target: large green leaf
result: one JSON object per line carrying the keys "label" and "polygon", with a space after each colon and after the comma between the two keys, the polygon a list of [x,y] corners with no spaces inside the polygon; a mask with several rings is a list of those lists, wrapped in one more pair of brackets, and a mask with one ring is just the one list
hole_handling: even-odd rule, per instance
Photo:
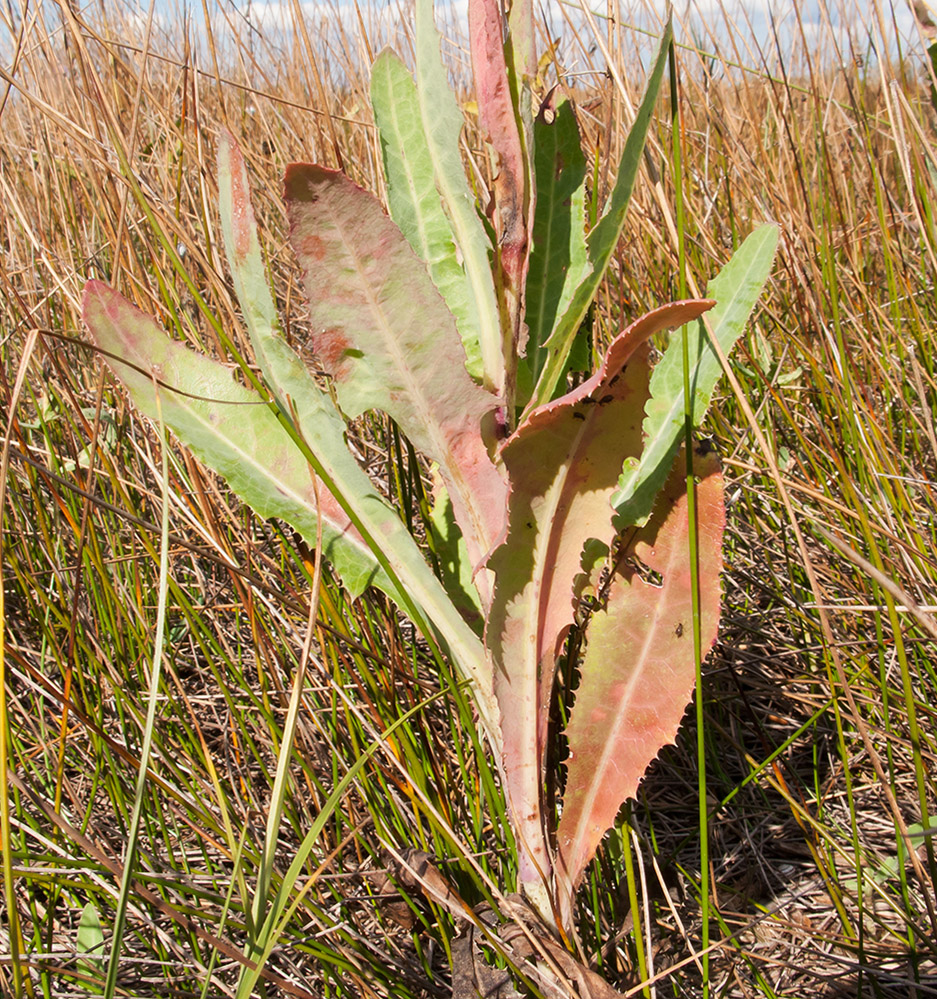
{"label": "large green leaf", "polygon": [[[313,165],[291,164],[286,172],[286,192],[292,244],[304,269],[314,350],[333,381],[342,410],[351,418],[376,408],[393,417],[410,441],[428,458],[437,462],[474,566],[478,566],[504,528],[506,484],[489,457],[481,427],[486,423],[493,432],[497,397],[473,382],[461,363],[452,363],[462,352],[454,320],[410,246],[374,197],[337,172]],[[488,604],[484,573],[478,574],[483,603]]]}
{"label": "large green leaf", "polygon": [[500,396],[504,392],[505,362],[502,352],[501,324],[489,256],[493,249],[476,210],[476,202],[465,173],[460,146],[460,137],[464,122],[463,115],[449,83],[448,72],[440,57],[440,36],[435,23],[432,0],[416,0],[414,26],[417,93],[425,138],[432,159],[435,181],[449,217],[478,312],[478,338],[484,373],[484,384]]}
{"label": "large green leaf", "polygon": [[521,878],[531,891],[550,870],[541,799],[549,708],[557,654],[575,615],[575,590],[584,546],[591,537],[609,543],[615,534],[609,502],[625,455],[638,453],[641,446],[641,418],[648,388],[648,338],[663,329],[689,321],[714,304],[706,299],[668,304],[641,318],[614,340],[599,371],[567,395],[532,412],[501,451],[510,484],[508,532],[505,540],[488,561],[497,578],[485,639],[494,661],[494,689],[501,711],[507,795],[517,834]]}
{"label": "large green leaf", "polygon": [[[154,321],[105,284],[91,280],[85,285],[83,309],[84,320],[113,370],[129,390],[136,405],[151,419],[161,418],[188,445],[203,462],[223,476],[238,495],[262,517],[279,517],[294,527],[308,543],[315,546],[317,534],[316,493],[313,474],[284,427],[257,393],[235,382],[231,369],[169,339]],[[398,600],[396,590],[362,540],[348,532],[349,520],[340,510],[337,517],[322,503],[329,491],[322,487],[319,492],[324,552],[341,576],[344,585],[352,595],[358,595],[369,585],[376,585]],[[381,504],[382,522],[396,515],[375,496]],[[362,471],[370,495],[375,491]]]}
{"label": "large green leaf", "polygon": [[555,396],[566,370],[569,354],[581,324],[604,276],[609,262],[620,237],[628,205],[644,150],[652,114],[658,97],[672,39],[672,23],[668,20],[660,40],[642,100],[624,146],[615,183],[601,217],[586,238],[590,268],[576,288],[564,313],[558,318],[553,332],[546,344],[547,356],[528,409],[543,404]]}
{"label": "large green leaf", "polygon": [[444,210],[436,185],[433,158],[425,135],[416,88],[410,72],[396,53],[388,48],[380,53],[372,66],[370,91],[375,120],[380,134],[390,214],[415,252],[426,264],[433,281],[455,318],[466,355],[466,367],[475,378],[482,379],[482,366],[478,335],[480,324],[479,307],[457,255],[452,225]]}
{"label": "large green leaf", "polygon": [[539,376],[544,359],[542,347],[552,334],[557,320],[568,311],[574,293],[591,269],[585,239],[585,188],[586,168],[577,121],[572,105],[554,89],[542,106],[534,124],[534,147],[537,196],[530,261],[526,289],[526,320],[529,332],[527,355],[535,382]]}
{"label": "large green leaf", "polygon": [[[675,335],[654,371],[644,424],[645,446],[640,458],[626,460],[612,503],[619,515],[619,524],[641,525],[647,521],[655,499],[672,466],[674,455],[684,437],[685,413],[683,342]],[[718,302],[707,317],[713,336],[727,355],[742,332],[770,274],[778,239],[778,227],[765,224],[749,236],[716,278],[709,283],[707,294]],[[686,329],[690,373],[692,426],[698,426],[709,407],[715,387],[722,373],[721,363],[710,342],[704,325],[702,321]]]}

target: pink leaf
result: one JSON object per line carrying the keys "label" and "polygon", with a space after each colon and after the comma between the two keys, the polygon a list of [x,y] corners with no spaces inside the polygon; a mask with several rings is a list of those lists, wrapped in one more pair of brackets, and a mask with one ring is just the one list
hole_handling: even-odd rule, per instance
{"label": "pink leaf", "polygon": [[468,22],[480,125],[487,136],[495,155],[497,173],[493,181],[493,220],[501,270],[500,281],[512,343],[507,345],[506,360],[510,360],[519,346],[521,303],[527,267],[532,210],[524,147],[510,87],[504,49],[504,20],[500,0],[468,0]]}
{"label": "pink leaf", "polygon": [[548,875],[550,867],[542,828],[541,773],[556,657],[576,612],[574,583],[582,571],[581,558],[585,543],[592,537],[608,543],[614,536],[610,500],[626,457],[641,455],[642,427],[649,377],[646,342],[655,332],[691,321],[714,304],[711,300],[694,300],[665,305],[635,322],[613,342],[599,371],[572,392],[533,411],[501,451],[510,486],[507,538],[487,563],[497,576],[485,639],[495,664],[495,693],[501,707],[508,797],[520,843],[522,878],[534,880],[538,871]]}
{"label": "pink leaf", "polygon": [[[561,904],[571,905],[571,894],[623,802],[634,794],[645,770],[664,745],[673,742],[694,685],[695,673],[685,452],[681,451],[653,516],[624,549],[609,587],[606,608],[594,614],[588,628],[588,647],[582,664],[581,680],[567,730],[570,755],[562,816],[558,830],[559,863],[567,894]],[[693,462],[696,484],[698,559],[700,582],[702,655],[706,655],[716,638],[721,597],[722,539],[724,525],[723,480],[716,454],[696,453]],[[662,577],[659,586],[640,577],[634,559]]]}
{"label": "pink leaf", "polygon": [[482,433],[483,422],[493,426],[498,399],[474,383],[465,369],[465,356],[454,320],[418,258],[375,198],[337,172],[316,165],[292,164],[286,171],[286,192],[293,247],[305,272],[313,346],[322,364],[332,376],[342,409],[350,418],[375,408],[391,416],[417,448],[438,464],[474,566],[480,564],[504,527],[506,484],[488,455]]}

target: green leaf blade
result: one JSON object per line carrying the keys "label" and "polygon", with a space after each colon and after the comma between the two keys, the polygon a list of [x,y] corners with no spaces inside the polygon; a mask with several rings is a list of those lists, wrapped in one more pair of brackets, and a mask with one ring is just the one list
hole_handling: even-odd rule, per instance
{"label": "green leaf blade", "polygon": [[673,35],[672,23],[668,20],[661,38],[640,105],[624,146],[614,186],[601,217],[586,238],[590,268],[573,292],[568,307],[559,319],[547,344],[547,358],[528,408],[543,404],[553,397],[566,370],[567,360],[580,326],[603,278],[622,231],[626,213],[645,146],[651,118],[660,89]]}
{"label": "green leaf blade", "polygon": [[[611,501],[619,517],[619,523],[639,525],[647,521],[655,498],[669,472],[674,455],[684,436],[685,410],[682,342],[675,336],[654,371],[644,427],[646,444],[639,461],[629,462],[622,472],[618,487]],[[729,353],[745,326],[771,271],[778,240],[778,228],[772,224],[755,229],[716,278],[710,282],[706,292],[718,302],[707,318],[713,334],[725,354]],[[711,346],[705,326],[701,322],[687,330],[692,391],[691,410],[692,426],[698,426],[708,410],[715,387],[722,373],[721,362]]]}
{"label": "green leaf blade", "polygon": [[557,322],[568,310],[575,290],[581,285],[591,269],[585,238],[585,196],[586,162],[582,151],[579,130],[572,104],[564,99],[557,99],[555,90],[544,103],[534,124],[535,171],[537,195],[530,260],[526,288],[526,320],[529,331],[527,353],[535,383],[539,376],[544,359],[542,348],[550,338]]}
{"label": "green leaf blade", "polygon": [[[316,491],[313,476],[294,443],[260,396],[235,382],[230,369],[169,339],[154,321],[101,282],[89,281],[84,288],[84,319],[115,373],[129,390],[140,411],[156,420],[161,410],[164,421],[206,465],[223,476],[235,492],[262,517],[279,517],[294,527],[311,546],[317,544]],[[359,595],[369,585],[376,585],[396,599],[396,591],[367,546],[352,529],[350,520],[324,487],[319,490],[324,552],[353,596]],[[382,518],[395,516],[386,506]],[[373,487],[361,471],[371,494]]]}
{"label": "green leaf blade", "polygon": [[432,0],[416,0],[414,24],[417,91],[424,132],[434,167],[435,182],[449,216],[471,290],[471,297],[477,304],[479,316],[478,337],[483,366],[485,386],[501,397],[505,388],[505,359],[502,352],[501,322],[490,261],[492,246],[476,211],[475,199],[466,176],[460,149],[460,138],[464,121],[440,54],[440,35],[436,27]]}
{"label": "green leaf blade", "polygon": [[424,131],[417,90],[410,72],[396,53],[388,48],[380,53],[372,67],[370,92],[376,123],[380,133],[390,214],[415,252],[426,264],[433,281],[455,318],[466,355],[466,368],[479,381],[483,373],[479,335],[481,323],[478,302],[473,296],[465,272],[458,262],[452,225],[444,210],[436,183],[433,156]]}

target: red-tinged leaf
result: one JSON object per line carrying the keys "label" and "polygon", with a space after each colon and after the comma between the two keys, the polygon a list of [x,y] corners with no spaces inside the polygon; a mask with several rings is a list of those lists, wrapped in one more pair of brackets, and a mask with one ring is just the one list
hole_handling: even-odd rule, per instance
{"label": "red-tinged leaf", "polygon": [[538,870],[550,872],[542,825],[540,777],[556,657],[575,614],[574,582],[582,572],[581,555],[589,538],[610,542],[614,535],[610,502],[625,457],[641,455],[644,406],[648,396],[649,371],[646,342],[656,332],[694,320],[714,304],[711,300],[693,300],[666,305],[639,319],[614,340],[599,371],[572,392],[533,411],[501,451],[510,487],[507,537],[488,562],[497,579],[485,637],[495,665],[495,692],[501,708],[508,796],[520,842],[522,879],[536,880]]}
{"label": "red-tinged leaf", "polygon": [[[338,415],[300,359],[287,344],[280,331],[278,315],[267,281],[250,194],[250,185],[242,152],[232,134],[222,129],[218,143],[219,205],[226,252],[235,287],[257,360],[265,377],[267,389],[275,394],[280,409],[291,419],[294,415],[309,444],[317,439],[316,430],[328,421],[336,438],[343,432]],[[326,488],[319,491],[319,503],[326,520],[336,525],[343,534],[365,549],[366,543],[338,502]]]}
{"label": "red-tinged leaf", "polygon": [[[609,587],[606,608],[592,615],[579,686],[567,730],[570,755],[562,815],[557,834],[560,872],[566,887],[565,905],[571,905],[571,894],[624,801],[634,795],[646,768],[664,746],[673,742],[692,691],[696,675],[691,590],[692,585],[685,453],[681,451],[649,523],[638,532],[622,554]],[[716,454],[695,453],[693,460],[696,489],[696,524],[700,586],[701,650],[705,657],[716,638],[721,598],[722,539],[724,526],[723,480]],[[635,559],[662,578],[659,586],[641,577]]]}
{"label": "red-tinged leaf", "polygon": [[[224,477],[235,492],[263,517],[280,517],[296,529],[310,546],[317,544],[317,519],[321,516],[324,553],[341,574],[346,586],[355,597],[373,582],[400,603],[400,596],[343,510],[322,482],[317,488],[307,462],[258,394],[236,382],[230,369],[168,338],[154,320],[100,281],[88,281],[83,292],[83,317],[97,345],[103,350],[108,364],[129,390],[136,405],[149,417],[163,420],[208,465]],[[359,480],[371,485],[343,444],[340,421],[336,435],[340,452]],[[391,533],[392,510],[379,503],[369,504],[377,509],[383,533]]]}
{"label": "red-tinged leaf", "polygon": [[531,202],[523,140],[509,81],[504,49],[504,19],[500,0],[468,0],[468,23],[480,126],[487,136],[495,155],[497,173],[493,181],[493,221],[500,263],[502,292],[511,342],[506,344],[506,361],[519,349],[521,304],[528,260]]}
{"label": "red-tinged leaf", "polygon": [[[314,348],[322,364],[332,376],[342,409],[350,418],[375,408],[390,414],[417,448],[438,464],[473,563],[478,566],[504,528],[506,485],[486,451],[481,425],[493,421],[498,399],[474,383],[464,367],[464,353],[454,320],[418,258],[375,198],[339,173],[316,165],[292,164],[286,171],[286,191],[293,246],[305,273]],[[476,580],[486,598],[484,573]]]}

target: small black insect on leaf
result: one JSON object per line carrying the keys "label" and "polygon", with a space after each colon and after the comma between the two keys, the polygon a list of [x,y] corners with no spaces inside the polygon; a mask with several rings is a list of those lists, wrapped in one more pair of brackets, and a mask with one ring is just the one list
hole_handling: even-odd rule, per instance
{"label": "small black insect on leaf", "polygon": [[717,450],[716,443],[712,437],[706,437],[697,441],[694,447],[694,453],[701,458],[705,457]]}

